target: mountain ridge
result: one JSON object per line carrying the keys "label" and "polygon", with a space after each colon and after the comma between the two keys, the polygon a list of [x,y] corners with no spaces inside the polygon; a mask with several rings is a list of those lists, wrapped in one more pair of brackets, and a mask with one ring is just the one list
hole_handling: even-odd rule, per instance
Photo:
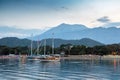
{"label": "mountain ridge", "polygon": [[[40,39],[51,38],[58,38],[67,40],[76,39],[88,38],[101,42],[105,44],[109,44],[120,43],[120,37],[119,39],[120,33],[120,28],[114,27],[110,27],[106,28],[102,27],[93,28],[89,28],[83,25],[79,25],[75,26],[76,25],[62,24],[61,24],[57,26],[51,29],[50,29],[47,31],[39,35],[33,37],[34,40],[37,40],[39,36]],[[54,36],[53,34],[54,32]]]}
{"label": "mountain ridge", "polygon": [[[97,41],[87,38],[84,38],[80,40],[68,40],[58,39],[54,39],[55,47],[60,47],[60,45],[65,44],[79,45],[83,45],[91,47],[98,45],[105,45]],[[31,43],[31,40],[27,39],[21,39],[14,37],[8,37],[0,39],[0,45],[5,46],[13,47],[22,46],[26,46],[30,47]],[[52,38],[48,38],[50,39],[46,39],[47,45],[52,46]],[[34,48],[35,47],[37,47],[37,41],[33,41]],[[44,40],[39,41],[42,42],[42,46],[43,44]]]}

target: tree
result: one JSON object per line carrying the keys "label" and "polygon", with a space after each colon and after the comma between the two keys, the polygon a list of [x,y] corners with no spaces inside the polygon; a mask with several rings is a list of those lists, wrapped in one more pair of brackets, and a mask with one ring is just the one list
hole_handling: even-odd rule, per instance
{"label": "tree", "polygon": [[9,55],[9,51],[10,51],[9,47],[3,46],[1,46],[0,49],[0,55]]}

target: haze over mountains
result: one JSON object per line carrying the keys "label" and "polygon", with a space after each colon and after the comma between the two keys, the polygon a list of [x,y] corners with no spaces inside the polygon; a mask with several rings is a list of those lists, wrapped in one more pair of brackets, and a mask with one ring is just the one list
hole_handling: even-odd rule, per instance
{"label": "haze over mountains", "polygon": [[0,38],[7,37],[12,37],[25,38],[31,36],[32,33],[34,33],[34,35],[37,35],[42,33],[47,30],[35,29],[26,29],[16,28],[13,26],[8,26],[10,27],[6,26],[0,26]]}
{"label": "haze over mountains", "polygon": [[120,28],[116,28],[114,25],[114,24],[111,23],[112,25],[108,27],[108,25],[105,26],[108,28],[101,27],[93,28],[89,28],[83,25],[77,24],[73,25],[67,24],[62,23],[64,24],[61,24],[41,34],[33,37],[33,38],[31,39],[38,40],[38,36],[40,39],[53,38],[53,37],[56,38],[68,40],[75,40],[85,38],[89,38],[100,42],[106,44],[120,43]]}

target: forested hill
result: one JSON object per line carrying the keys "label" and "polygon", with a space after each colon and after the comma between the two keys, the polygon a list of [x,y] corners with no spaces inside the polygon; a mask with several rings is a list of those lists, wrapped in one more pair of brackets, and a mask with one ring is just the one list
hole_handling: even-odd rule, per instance
{"label": "forested hill", "polygon": [[[82,38],[84,39],[76,40],[68,40],[58,39],[54,39],[54,41],[55,47],[59,47],[60,45],[65,44],[79,45],[92,46],[90,47],[98,45],[103,45],[103,44],[97,41],[87,38]],[[8,37],[0,39],[0,45],[9,46],[9,47],[13,47],[22,46],[20,47],[26,46],[30,47],[31,43],[31,40],[27,39],[21,39],[14,37]],[[47,43],[47,45],[51,46],[52,44],[52,39],[46,39]],[[38,45],[37,44],[38,42],[37,41],[33,41],[33,45],[34,47]],[[41,42],[43,46],[44,40],[40,40],[42,41],[38,41]]]}
{"label": "forested hill", "polygon": [[14,37],[8,37],[0,39],[0,45],[9,46],[10,47],[23,46],[30,46],[31,40],[25,39],[21,39]]}

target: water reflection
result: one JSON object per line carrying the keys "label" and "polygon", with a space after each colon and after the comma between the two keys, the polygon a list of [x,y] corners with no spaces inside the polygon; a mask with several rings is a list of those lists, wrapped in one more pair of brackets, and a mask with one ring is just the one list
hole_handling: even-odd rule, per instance
{"label": "water reflection", "polygon": [[119,80],[120,78],[120,60],[116,59],[110,60],[61,60],[61,62],[41,62],[38,60],[28,60],[24,57],[20,59],[0,59],[0,80],[19,80],[52,80],[58,80],[56,79],[63,80]]}
{"label": "water reflection", "polygon": [[25,64],[26,62],[26,58],[27,60],[26,56],[22,56],[20,59],[21,64]]}
{"label": "water reflection", "polygon": [[116,71],[116,69],[117,63],[115,62],[117,62],[115,58],[113,61],[114,71]]}

